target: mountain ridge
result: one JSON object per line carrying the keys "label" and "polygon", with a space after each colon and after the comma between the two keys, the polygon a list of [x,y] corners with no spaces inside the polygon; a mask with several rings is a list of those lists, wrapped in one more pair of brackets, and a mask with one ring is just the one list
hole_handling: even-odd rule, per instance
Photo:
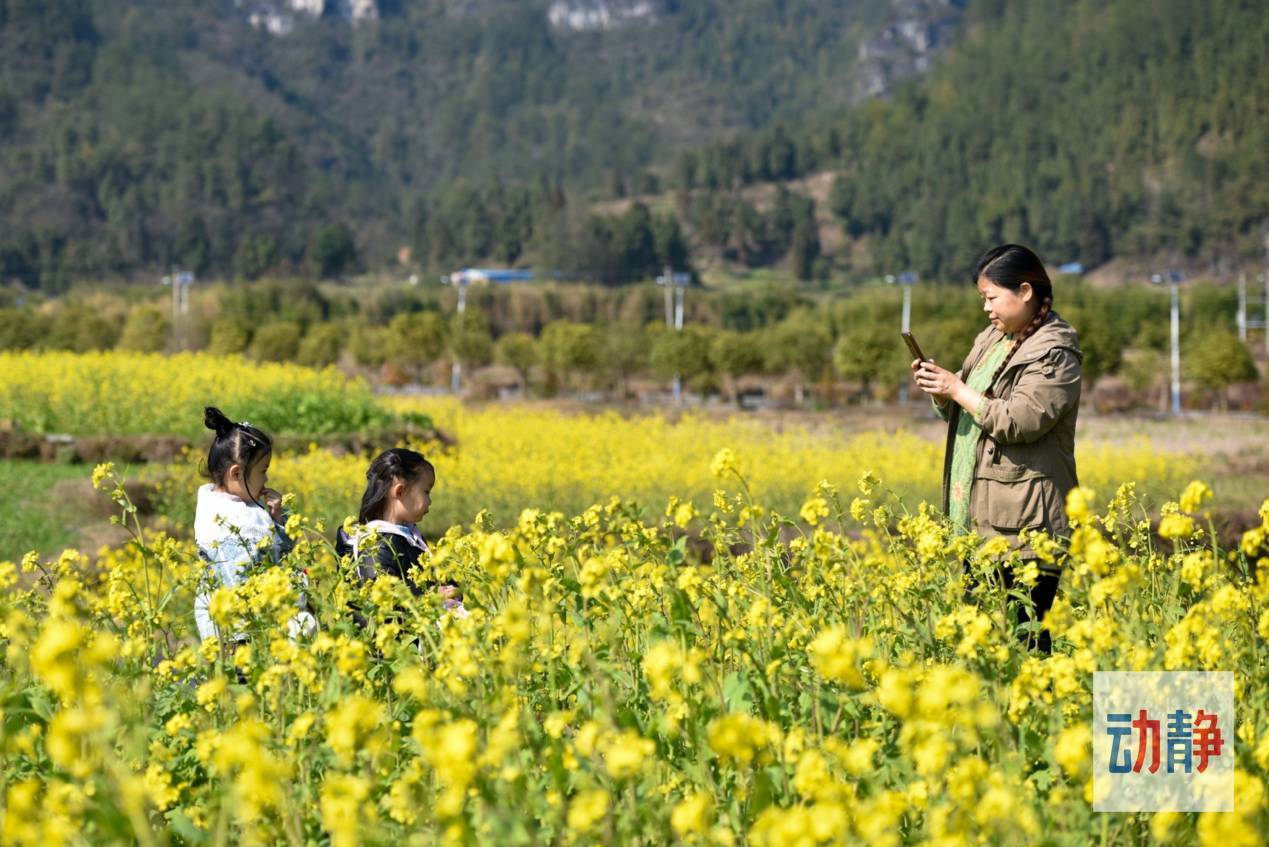
{"label": "mountain ridge", "polygon": [[[1117,257],[1239,262],[1257,253],[1269,208],[1266,65],[1260,58],[1269,20],[1242,0],[1219,0],[1200,10],[1182,0],[1077,2],[1061,9],[1033,1],[870,0],[828,5],[807,0],[530,0],[377,0],[372,8],[343,0],[168,0],[0,0],[0,279],[58,292],[76,278],[129,275],[179,264],[203,274],[252,278],[263,273],[386,268],[401,260],[428,270],[478,261],[531,264],[583,274],[603,266],[605,282],[639,278],[654,224],[665,242],[751,266],[782,265],[801,277],[862,277],[906,266],[930,276],[954,273],[982,243],[1020,239],[1051,255],[1095,266]],[[675,198],[666,210],[595,218],[594,203],[640,195]],[[759,209],[741,189],[756,182],[776,185],[775,203]],[[797,179],[835,173],[828,196],[797,191]],[[265,12],[295,15],[284,35],[248,20]]]}

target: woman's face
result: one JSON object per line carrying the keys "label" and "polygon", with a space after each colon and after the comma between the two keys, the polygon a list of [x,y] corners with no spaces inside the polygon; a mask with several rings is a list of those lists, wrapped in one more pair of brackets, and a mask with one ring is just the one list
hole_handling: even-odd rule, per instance
{"label": "woman's face", "polygon": [[1034,292],[1029,283],[1023,283],[1017,291],[998,285],[981,275],[976,284],[984,302],[983,307],[993,325],[1006,334],[1014,334],[1026,327],[1036,313],[1037,304]]}

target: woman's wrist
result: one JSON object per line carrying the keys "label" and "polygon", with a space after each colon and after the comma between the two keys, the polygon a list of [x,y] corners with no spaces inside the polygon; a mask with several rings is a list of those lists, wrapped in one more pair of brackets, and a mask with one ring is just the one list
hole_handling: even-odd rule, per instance
{"label": "woman's wrist", "polygon": [[971,388],[961,380],[950,392],[950,397],[960,406],[976,418],[980,406],[985,399],[983,395]]}

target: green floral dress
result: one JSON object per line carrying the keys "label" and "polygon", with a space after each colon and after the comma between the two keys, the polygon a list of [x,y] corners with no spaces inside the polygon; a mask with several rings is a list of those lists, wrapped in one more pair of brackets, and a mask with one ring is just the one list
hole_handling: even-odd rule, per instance
{"label": "green floral dress", "polygon": [[[957,428],[954,439],[949,485],[949,517],[957,530],[963,534],[969,532],[968,513],[977,455],[977,447],[982,431],[975,415],[969,414],[963,410],[957,419]],[[967,378],[967,386],[982,394],[989,388],[992,375],[1006,356],[1012,339],[1006,336],[989,349]]]}

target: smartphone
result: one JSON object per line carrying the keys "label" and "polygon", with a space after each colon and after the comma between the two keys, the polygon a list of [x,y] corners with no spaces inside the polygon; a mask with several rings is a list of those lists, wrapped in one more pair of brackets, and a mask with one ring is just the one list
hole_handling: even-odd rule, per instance
{"label": "smartphone", "polygon": [[923,362],[926,361],[926,357],[911,332],[902,332],[901,335],[909,350],[913,356]]}

